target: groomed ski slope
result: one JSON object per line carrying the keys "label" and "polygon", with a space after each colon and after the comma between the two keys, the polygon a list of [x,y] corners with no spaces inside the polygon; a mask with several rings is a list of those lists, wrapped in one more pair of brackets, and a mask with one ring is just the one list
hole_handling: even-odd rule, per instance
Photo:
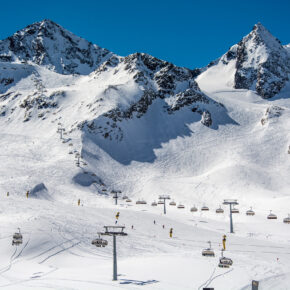
{"label": "groomed ski slope", "polygon": [[[169,207],[166,218],[162,213],[162,205],[154,208],[149,205],[125,205],[123,201],[116,207],[111,199],[107,199],[102,205],[98,205],[98,199],[82,198],[82,206],[78,206],[74,203],[42,200],[11,195],[8,197],[1,195],[1,224],[0,251],[1,256],[0,275],[0,287],[6,289],[135,289],[199,289],[203,286],[210,286],[216,289],[250,289],[249,285],[252,279],[259,280],[261,284],[261,289],[289,289],[290,276],[289,271],[290,264],[289,259],[289,225],[282,223],[280,214],[277,221],[267,221],[264,213],[259,211],[255,217],[246,217],[244,211],[234,216],[236,234],[227,234],[227,250],[225,255],[232,258],[235,264],[229,269],[222,269],[217,267],[220,252],[222,235],[229,230],[228,213],[217,216],[212,207],[209,213],[190,213],[187,205],[185,210]],[[102,230],[103,225],[113,225],[117,211],[121,212],[118,224],[125,225],[128,236],[117,238],[119,282],[112,282],[112,237],[108,237],[109,245],[105,248],[95,248],[90,241],[97,236],[97,232]],[[23,245],[16,247],[11,245],[11,236],[17,227],[21,228],[24,238]],[[217,256],[213,258],[201,257],[201,250],[206,247],[210,239]],[[173,227],[173,238],[169,238],[169,230]]]}

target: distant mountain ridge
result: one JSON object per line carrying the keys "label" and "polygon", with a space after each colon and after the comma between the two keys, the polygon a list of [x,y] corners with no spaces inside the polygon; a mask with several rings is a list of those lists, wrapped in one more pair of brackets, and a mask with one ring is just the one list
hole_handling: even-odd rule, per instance
{"label": "distant mountain ridge", "polygon": [[[73,34],[54,22],[46,19],[32,24],[21,30],[4,40],[0,41],[0,61],[5,62],[11,62],[34,63],[45,67],[58,73],[67,75],[74,74],[86,75],[97,70],[104,64],[103,69],[109,66],[113,66],[123,58],[125,62],[130,62],[130,58],[138,54],[133,54],[124,58],[119,57],[106,49],[102,48],[83,39]],[[226,65],[233,60],[236,62],[236,70],[234,78],[234,88],[239,89],[249,89],[254,90],[263,98],[270,98],[276,95],[284,86],[289,79],[290,69],[290,52],[289,45],[282,46],[279,40],[272,35],[262,24],[259,23],[254,26],[252,31],[237,44],[231,47],[229,51],[216,62],[212,62],[211,66],[216,64],[220,61]],[[152,70],[156,64],[160,65],[163,61],[157,59],[146,54],[139,54],[143,60],[143,68]],[[192,79],[207,68],[192,70]],[[138,76],[135,77],[140,79],[146,77],[140,66]],[[165,81],[170,88],[171,81],[170,77]],[[10,83],[11,79],[4,79],[3,83]],[[151,58],[154,59],[154,63],[147,60]],[[147,63],[151,66],[147,68]],[[165,82],[162,87],[166,87]]]}
{"label": "distant mountain ridge", "polygon": [[46,20],[32,24],[21,30],[4,40],[0,41],[0,61],[6,61],[11,62],[15,61],[28,62],[32,62],[39,65],[45,66],[52,70],[62,74],[88,74],[93,71],[107,59],[112,55],[112,53],[73,34],[51,20],[44,19]]}

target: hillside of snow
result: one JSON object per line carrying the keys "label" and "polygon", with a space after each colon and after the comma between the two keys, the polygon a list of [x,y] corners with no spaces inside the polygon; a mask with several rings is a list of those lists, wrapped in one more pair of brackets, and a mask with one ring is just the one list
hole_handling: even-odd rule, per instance
{"label": "hillside of snow", "polygon": [[[248,289],[252,279],[261,280],[262,289],[287,289],[290,280],[288,250],[290,238],[288,226],[281,221],[290,213],[290,81],[290,62],[289,45],[284,46],[261,24],[255,25],[252,31],[220,58],[202,69],[182,68],[144,53],[136,53],[122,57],[81,39],[48,19],[31,25],[0,42],[0,158],[1,162],[0,201],[1,220],[3,225],[0,237],[1,253],[0,287],[11,289],[26,289],[33,287],[40,289],[138,289],[143,285],[150,289],[201,289],[206,286],[222,289]],[[120,269],[119,282],[111,282],[111,236],[107,248],[97,249],[90,243],[105,224],[114,224],[117,210],[122,214],[118,224],[125,225],[129,236],[118,238]],[[229,232],[228,211],[218,217],[214,211],[227,198],[238,198],[240,214],[234,216],[236,234],[228,234],[229,246],[228,253],[234,260],[234,266],[228,270],[217,267],[222,235]],[[149,205],[161,194],[168,194],[177,202],[186,205],[184,210],[169,206],[167,215],[162,214],[162,208]],[[118,189],[133,201],[114,206],[111,192]],[[11,246],[11,236],[19,226],[22,230],[25,242],[17,248]],[[201,257],[201,251],[211,239],[217,255],[213,259]],[[190,213],[193,204],[200,208],[206,204],[211,212]],[[270,210],[278,215],[278,220],[269,222],[266,218]],[[244,214],[252,206],[257,216],[249,217]],[[135,203],[142,198],[149,204],[141,206]],[[171,240],[167,233],[173,226],[174,236]],[[80,154],[80,167],[76,163],[76,153]],[[28,189],[30,193],[29,199],[24,196]],[[58,130],[63,129],[62,139]],[[76,206],[79,198],[82,206]]]}

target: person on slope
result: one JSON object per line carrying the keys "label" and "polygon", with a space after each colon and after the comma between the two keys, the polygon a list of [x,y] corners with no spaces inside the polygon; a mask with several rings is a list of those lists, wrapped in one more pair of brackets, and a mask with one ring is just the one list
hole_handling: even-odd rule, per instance
{"label": "person on slope", "polygon": [[223,241],[222,239],[223,245],[223,250],[226,250],[226,235],[223,235]]}

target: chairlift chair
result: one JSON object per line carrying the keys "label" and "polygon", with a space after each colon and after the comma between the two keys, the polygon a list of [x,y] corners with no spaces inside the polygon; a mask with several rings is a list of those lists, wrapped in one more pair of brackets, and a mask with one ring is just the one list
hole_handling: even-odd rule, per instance
{"label": "chairlift chair", "polygon": [[18,228],[19,232],[14,233],[12,241],[12,245],[16,245],[17,246],[21,244],[22,244],[23,240],[22,233],[21,235],[20,228]]}
{"label": "chairlift chair", "polygon": [[157,202],[155,201],[151,203],[151,206],[157,206]]}
{"label": "chairlift chair", "polygon": [[182,204],[180,204],[176,207],[179,209],[184,209],[186,207]]}
{"label": "chairlift chair", "polygon": [[246,211],[246,215],[249,216],[254,216],[255,214],[256,213],[252,210],[252,206],[250,209]]}
{"label": "chairlift chair", "polygon": [[128,199],[128,196],[125,195],[121,198],[124,200]]}
{"label": "chairlift chair", "polygon": [[100,238],[100,235],[99,238],[94,239],[92,242],[92,244],[96,246],[97,247],[104,247],[108,245],[108,241],[104,239]]}
{"label": "chairlift chair", "polygon": [[204,205],[201,209],[201,211],[209,211],[209,208],[208,207]]}
{"label": "chairlift chair", "polygon": [[290,214],[288,214],[288,217],[284,218],[283,221],[285,223],[290,224]]}
{"label": "chairlift chair", "polygon": [[212,248],[211,247],[211,243],[212,242],[208,241],[209,245],[209,248],[203,249],[202,252],[202,256],[214,257],[215,255],[215,254]]}
{"label": "chairlift chair", "polygon": [[127,202],[129,203],[133,201],[129,198],[127,198],[126,201]]}
{"label": "chairlift chair", "polygon": [[158,203],[158,204],[162,204],[163,206],[164,202],[163,200],[159,200]]}
{"label": "chairlift chair", "polygon": [[235,208],[232,208],[231,212],[234,213],[239,213],[239,209]]}
{"label": "chairlift chair", "polygon": [[232,259],[228,258],[223,256],[223,251],[225,250],[222,250],[221,253],[221,257],[219,259],[219,264],[218,266],[222,268],[230,268],[228,267],[232,266],[233,262]]}
{"label": "chairlift chair", "polygon": [[146,204],[148,203],[144,200],[140,200],[136,201],[136,204]]}
{"label": "chairlift chair", "polygon": [[271,219],[272,220],[277,219],[277,215],[273,214],[271,210],[270,213],[267,217],[267,219]]}
{"label": "chairlift chair", "polygon": [[171,201],[169,204],[169,205],[174,206],[176,206],[176,202],[175,201]]}
{"label": "chairlift chair", "polygon": [[217,210],[216,208],[216,213],[219,214],[224,213],[224,209],[221,208],[221,205]]}
{"label": "chairlift chair", "polygon": [[189,210],[192,212],[197,212],[198,210],[196,206],[195,205]]}

